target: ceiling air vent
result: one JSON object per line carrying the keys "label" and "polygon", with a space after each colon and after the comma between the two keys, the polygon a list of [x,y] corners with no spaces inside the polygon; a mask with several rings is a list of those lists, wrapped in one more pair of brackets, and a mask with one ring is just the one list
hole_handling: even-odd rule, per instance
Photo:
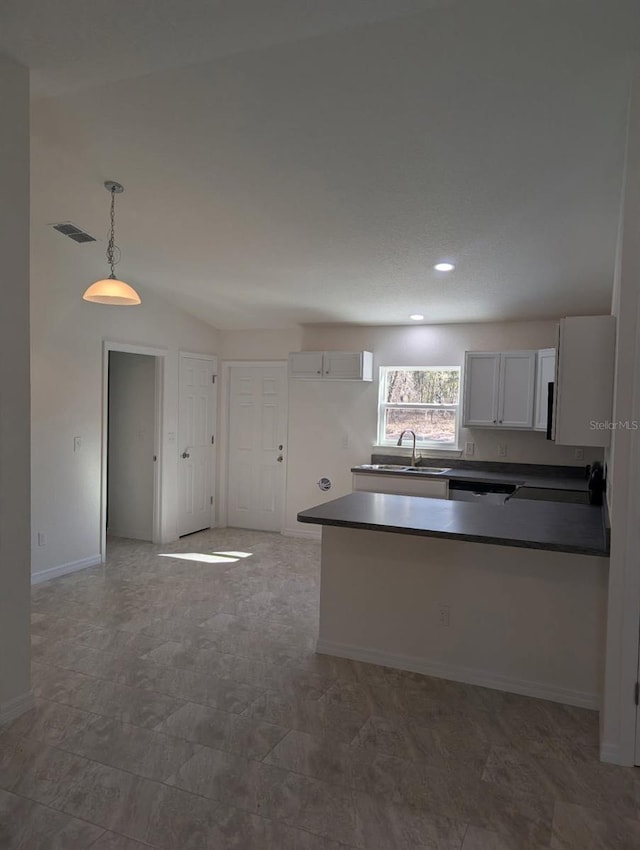
{"label": "ceiling air vent", "polygon": [[89,234],[70,222],[64,222],[51,225],[55,230],[66,236],[78,243],[93,242],[97,240]]}

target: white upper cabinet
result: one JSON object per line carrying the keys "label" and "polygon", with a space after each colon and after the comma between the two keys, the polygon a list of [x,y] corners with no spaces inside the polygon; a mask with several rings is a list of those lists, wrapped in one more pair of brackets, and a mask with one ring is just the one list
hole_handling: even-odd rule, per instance
{"label": "white upper cabinet", "polygon": [[527,350],[506,352],[465,352],[464,427],[491,427],[517,429],[532,429],[533,422],[536,352]]}
{"label": "white upper cabinet", "polygon": [[612,415],[616,324],[614,316],[588,316],[584,317],[569,317],[561,320],[559,326],[558,356],[554,419],[555,442],[562,445],[583,446],[608,446],[610,442],[610,424]]}
{"label": "white upper cabinet", "polygon": [[498,400],[501,354],[489,352],[465,352],[464,400],[464,425],[468,427],[481,426],[492,426],[497,424],[498,412]]}
{"label": "white upper cabinet", "polygon": [[324,352],[294,352],[289,355],[289,377],[299,379],[359,380],[364,381],[373,381],[373,356],[371,352],[365,351],[354,352],[338,351],[326,351]]}
{"label": "white upper cabinet", "polygon": [[532,428],[533,424],[536,356],[536,351],[510,351],[501,354],[500,375],[500,387],[498,399],[498,425],[507,428]]}
{"label": "white upper cabinet", "polygon": [[555,381],[556,350],[553,348],[548,349],[543,349],[537,352],[536,377],[535,407],[534,416],[534,429],[540,431],[546,431],[548,420],[548,384]]}
{"label": "white upper cabinet", "polygon": [[294,378],[321,378],[323,375],[323,352],[294,352],[289,355],[289,377]]}

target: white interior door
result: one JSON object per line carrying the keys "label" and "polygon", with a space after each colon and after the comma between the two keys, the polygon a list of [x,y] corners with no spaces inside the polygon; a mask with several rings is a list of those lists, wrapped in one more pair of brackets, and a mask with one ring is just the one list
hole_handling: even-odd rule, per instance
{"label": "white interior door", "polygon": [[178,446],[178,485],[179,491],[178,532],[180,536],[211,527],[213,512],[213,465],[216,403],[214,378],[216,369],[216,359],[180,354]]}
{"label": "white interior door", "polygon": [[229,385],[229,439],[227,521],[230,526],[271,531],[281,531],[284,499],[287,414],[286,364],[266,364],[249,366],[231,366]]}

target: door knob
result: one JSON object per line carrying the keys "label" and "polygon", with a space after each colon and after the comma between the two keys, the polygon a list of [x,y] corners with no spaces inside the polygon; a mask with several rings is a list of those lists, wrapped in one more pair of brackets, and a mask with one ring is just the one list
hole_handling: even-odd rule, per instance
{"label": "door knob", "polygon": [[278,463],[282,463],[283,461],[283,456],[281,455],[279,455],[276,459]]}
{"label": "door knob", "polygon": [[190,453],[188,451],[184,451],[182,454],[182,458],[184,459],[188,459],[190,457]]}

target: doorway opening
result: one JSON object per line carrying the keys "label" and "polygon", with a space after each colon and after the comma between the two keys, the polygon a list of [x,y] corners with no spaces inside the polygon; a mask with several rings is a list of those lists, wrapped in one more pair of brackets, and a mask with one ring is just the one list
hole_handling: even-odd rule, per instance
{"label": "doorway opening", "polygon": [[106,558],[107,536],[132,539],[157,543],[161,541],[160,517],[161,485],[161,446],[164,351],[145,347],[105,342],[103,361],[103,418],[101,516],[101,555],[103,563]]}

